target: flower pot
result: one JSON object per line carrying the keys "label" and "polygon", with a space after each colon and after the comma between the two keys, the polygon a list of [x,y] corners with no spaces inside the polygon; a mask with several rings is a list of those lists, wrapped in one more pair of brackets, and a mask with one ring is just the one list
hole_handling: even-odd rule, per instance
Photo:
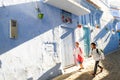
{"label": "flower pot", "polygon": [[79,24],[78,23],[77,27],[80,28],[83,26]]}
{"label": "flower pot", "polygon": [[99,26],[96,26],[96,28],[99,28]]}
{"label": "flower pot", "polygon": [[120,32],[120,30],[117,30],[117,32]]}
{"label": "flower pot", "polygon": [[39,13],[38,16],[39,19],[43,19],[44,15],[43,13]]}
{"label": "flower pot", "polygon": [[112,30],[112,32],[115,32],[115,30]]}

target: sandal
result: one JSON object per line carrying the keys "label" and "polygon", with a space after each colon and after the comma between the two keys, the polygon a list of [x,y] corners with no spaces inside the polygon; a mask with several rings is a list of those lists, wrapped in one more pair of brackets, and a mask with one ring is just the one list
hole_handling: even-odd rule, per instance
{"label": "sandal", "polygon": [[101,68],[100,72],[104,71],[103,70],[103,68]]}
{"label": "sandal", "polygon": [[96,74],[93,73],[91,74],[94,78]]}
{"label": "sandal", "polygon": [[80,70],[85,68],[81,68],[78,70]]}

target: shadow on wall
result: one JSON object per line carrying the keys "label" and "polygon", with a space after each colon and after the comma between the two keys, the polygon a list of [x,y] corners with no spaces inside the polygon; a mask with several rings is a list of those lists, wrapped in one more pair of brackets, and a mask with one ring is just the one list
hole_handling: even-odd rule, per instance
{"label": "shadow on wall", "polygon": [[53,80],[51,79],[57,76],[62,74],[62,71],[60,69],[61,63],[57,63],[55,66],[43,74],[38,80]]}
{"label": "shadow on wall", "polygon": [[[31,3],[26,3],[14,5],[2,7],[0,7],[0,18],[1,16],[0,23],[1,28],[0,31],[0,36],[2,36],[2,38],[0,38],[0,44],[1,42],[0,49],[0,54],[2,54],[20,45],[25,42],[30,40],[50,30],[50,29],[54,29],[54,27],[56,27],[62,24],[62,22],[60,16],[60,10],[52,6],[46,4],[42,2],[38,2],[40,5],[41,12],[45,13],[44,14],[44,18],[41,20],[37,18],[37,13],[35,8],[36,4],[36,2],[29,2]],[[10,39],[9,36],[9,23],[10,19],[14,19],[17,20],[18,26],[18,38],[16,39]],[[74,24],[69,24],[72,25]]]}
{"label": "shadow on wall", "polygon": [[[104,41],[102,41],[103,44],[107,42],[107,44],[104,49],[105,54],[106,54],[112,51],[117,49],[118,48],[118,44],[117,33],[113,34],[112,31],[113,27],[112,29],[111,26],[112,21],[110,21],[97,35],[96,37],[95,35],[94,41],[96,42],[101,39],[104,38],[105,38]],[[98,45],[100,45],[99,43]],[[115,28],[115,27],[114,26],[114,28]]]}

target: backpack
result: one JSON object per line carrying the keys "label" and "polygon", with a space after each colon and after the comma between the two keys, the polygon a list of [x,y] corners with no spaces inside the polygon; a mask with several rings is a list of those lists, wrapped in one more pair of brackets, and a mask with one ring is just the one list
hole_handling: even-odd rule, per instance
{"label": "backpack", "polygon": [[96,52],[100,55],[100,60],[104,60],[105,58],[105,56],[103,50],[99,49],[101,50],[97,49],[96,48]]}

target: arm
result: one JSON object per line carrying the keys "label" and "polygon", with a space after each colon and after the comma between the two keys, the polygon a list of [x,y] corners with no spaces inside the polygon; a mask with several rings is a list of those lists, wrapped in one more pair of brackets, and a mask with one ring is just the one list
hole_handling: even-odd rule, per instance
{"label": "arm", "polygon": [[92,57],[92,50],[90,50],[89,57]]}
{"label": "arm", "polygon": [[81,48],[79,47],[81,55],[83,53]]}

